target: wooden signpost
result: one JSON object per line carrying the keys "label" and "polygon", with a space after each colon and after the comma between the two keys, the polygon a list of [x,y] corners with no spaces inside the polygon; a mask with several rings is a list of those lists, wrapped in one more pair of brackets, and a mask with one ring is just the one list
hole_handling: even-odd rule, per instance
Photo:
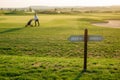
{"label": "wooden signpost", "polygon": [[88,35],[88,29],[85,29],[84,34],[85,35],[77,35],[71,36],[67,39],[69,39],[69,41],[73,42],[77,42],[84,41],[84,62],[83,71],[86,72],[87,68],[87,47],[88,41],[102,41],[103,39],[103,37],[99,35]]}

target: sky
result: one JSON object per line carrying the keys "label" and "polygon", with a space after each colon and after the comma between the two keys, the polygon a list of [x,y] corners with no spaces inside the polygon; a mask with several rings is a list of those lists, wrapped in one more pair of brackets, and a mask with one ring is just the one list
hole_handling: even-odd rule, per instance
{"label": "sky", "polygon": [[0,0],[0,8],[8,8],[19,7],[23,8],[21,7],[35,6],[109,6],[118,5],[116,6],[120,5],[120,0]]}

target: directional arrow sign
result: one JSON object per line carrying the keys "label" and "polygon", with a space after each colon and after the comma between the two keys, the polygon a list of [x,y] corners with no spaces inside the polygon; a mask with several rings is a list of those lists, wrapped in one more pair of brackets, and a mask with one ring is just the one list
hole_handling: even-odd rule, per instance
{"label": "directional arrow sign", "polygon": [[82,35],[72,35],[74,36],[70,36],[68,39],[69,41],[74,42],[84,41],[84,36]]}
{"label": "directional arrow sign", "polygon": [[87,68],[87,49],[88,45],[87,47],[88,41],[102,41],[103,39],[103,37],[99,35],[88,35],[88,29],[85,29],[84,34],[85,35],[74,35],[69,37],[68,40],[72,42],[77,42],[81,41],[84,42],[84,62],[83,71],[86,72]]}
{"label": "directional arrow sign", "polygon": [[87,47],[88,41],[102,41],[103,39],[103,37],[99,35],[88,35],[88,29],[85,29],[84,34],[85,35],[74,35],[69,37],[68,40],[72,42],[77,42],[81,41],[84,42],[84,62],[83,71],[86,72],[87,68],[87,49],[88,45]]}
{"label": "directional arrow sign", "polygon": [[[77,42],[84,41],[84,36],[82,35],[74,35],[72,36],[71,36],[67,39],[72,42]],[[103,37],[99,35],[89,35],[88,37],[88,41],[102,41],[103,39]]]}
{"label": "directional arrow sign", "polygon": [[103,39],[103,37],[99,35],[89,35],[88,37],[88,41],[102,41]]}

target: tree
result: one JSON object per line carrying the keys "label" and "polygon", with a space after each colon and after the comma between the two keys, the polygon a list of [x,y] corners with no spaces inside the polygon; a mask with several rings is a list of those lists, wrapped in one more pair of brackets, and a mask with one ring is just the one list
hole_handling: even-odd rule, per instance
{"label": "tree", "polygon": [[32,12],[32,8],[30,7],[29,6],[29,11]]}

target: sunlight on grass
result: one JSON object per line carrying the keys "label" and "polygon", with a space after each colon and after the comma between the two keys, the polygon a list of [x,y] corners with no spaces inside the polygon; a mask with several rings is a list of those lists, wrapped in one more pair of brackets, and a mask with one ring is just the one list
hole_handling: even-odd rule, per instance
{"label": "sunlight on grass", "polygon": [[[97,22],[103,22],[107,20],[108,19],[120,19],[120,15],[113,14],[113,13],[109,14],[97,13],[99,14],[91,13],[80,13],[82,14],[72,15],[39,15],[41,25],[38,27],[24,27],[28,20],[34,17],[30,15],[24,16],[16,16],[0,16],[0,56],[0,80],[39,80],[92,80],[100,80],[98,79],[106,80],[110,79],[115,80],[119,79],[120,70],[119,65],[120,67],[120,59],[119,61],[120,55],[120,40],[119,36],[120,32],[120,29],[112,28],[100,27],[94,26],[90,23]],[[73,43],[69,41],[68,42],[68,37],[72,35],[83,35],[85,30],[83,29],[88,28],[89,31],[89,35],[102,35],[104,38],[104,40],[100,42],[88,42],[88,68],[87,72],[83,73],[82,71],[83,67],[83,61],[84,43],[82,42],[77,42]]]}

